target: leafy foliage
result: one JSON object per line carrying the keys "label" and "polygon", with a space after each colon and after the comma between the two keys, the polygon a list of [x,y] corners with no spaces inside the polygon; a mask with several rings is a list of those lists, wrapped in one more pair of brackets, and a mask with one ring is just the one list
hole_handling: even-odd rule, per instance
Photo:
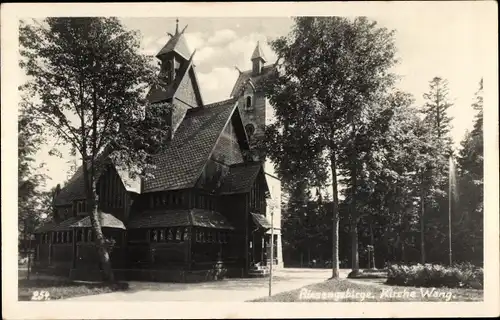
{"label": "leafy foliage", "polygon": [[[396,62],[393,32],[377,26],[376,22],[360,17],[352,20],[338,17],[321,18],[301,17],[295,19],[295,24],[289,36],[278,38],[270,43],[279,58],[276,71],[264,82],[263,87],[275,111],[276,123],[268,127],[266,131],[267,140],[264,144],[268,155],[277,165],[277,172],[286,184],[295,179],[304,180],[306,185],[314,187],[323,187],[327,184],[329,173],[332,181],[333,210],[332,214],[334,238],[333,244],[334,274],[338,268],[338,197],[337,172],[339,168],[352,178],[352,190],[356,190],[356,183],[361,165],[360,153],[367,148],[363,133],[369,130],[373,107],[379,105],[386,91],[394,83],[395,77],[389,70]],[[356,238],[357,211],[351,209],[353,234]],[[353,268],[358,269],[356,257],[353,261]],[[358,254],[355,247],[352,254]],[[353,239],[353,243],[357,243],[357,239]]]}
{"label": "leafy foliage", "polygon": [[418,264],[410,266],[404,265],[391,265],[388,270],[387,284],[406,286],[429,287],[468,288],[483,289],[483,268],[479,268],[469,263],[463,263],[450,266],[445,266],[437,264]]}
{"label": "leafy foliage", "polygon": [[[359,256],[367,263],[366,244],[375,246],[376,265],[382,265],[388,261],[417,261],[419,253],[423,261],[445,261],[448,248],[448,161],[453,152],[448,111],[452,105],[446,79],[435,77],[430,81],[428,92],[424,94],[425,104],[417,109],[410,94],[393,90],[394,81],[397,77],[390,71],[397,62],[393,33],[364,18],[297,18],[290,34],[270,42],[278,57],[274,70],[261,85],[273,107],[277,122],[266,129],[266,139],[260,143],[267,156],[277,164],[277,170],[291,198],[284,208],[283,242],[294,250],[304,252],[328,242],[327,235],[331,231],[337,240],[332,242],[334,252],[347,247],[338,243],[338,235],[350,230],[351,238],[350,259],[353,270],[357,270]],[[459,170],[472,170],[476,175],[468,185],[482,185],[482,142],[478,134],[482,121],[482,112],[477,117],[474,131],[464,143]],[[458,245],[465,237],[466,227],[455,225],[453,230],[455,241],[453,245],[457,261],[471,260],[472,255]],[[323,189],[332,184],[332,206],[324,205],[331,200],[327,197],[313,199],[308,190],[318,188]],[[475,192],[477,208],[464,208],[467,212],[480,209],[479,193]],[[480,111],[482,102],[479,94],[473,107]],[[332,212],[333,228],[329,226],[330,218],[324,215],[325,210]],[[330,251],[323,248],[314,250],[319,253]],[[454,212],[458,210],[458,203],[452,203]],[[465,188],[460,181],[458,188],[467,192]],[[479,230],[474,237],[478,240]]]}
{"label": "leafy foliage", "polygon": [[91,222],[96,235],[101,261],[109,279],[113,278],[104,239],[98,217],[96,197],[96,183],[106,163],[105,158],[111,158],[114,163],[130,172],[132,176],[141,175],[151,164],[151,157],[169,137],[168,118],[170,105],[147,105],[146,88],[156,83],[156,67],[139,52],[140,44],[138,33],[125,30],[117,18],[61,18],[57,17],[20,25],[21,65],[30,80],[21,87],[23,100],[36,119],[43,121],[43,127],[47,132],[60,139],[60,144],[68,146],[81,157],[88,205],[92,209]]}
{"label": "leafy foliage", "polygon": [[35,230],[44,219],[43,213],[47,208],[44,204],[44,198],[45,194],[42,190],[47,176],[41,172],[43,164],[36,168],[34,155],[40,150],[41,145],[45,140],[42,128],[40,124],[34,120],[34,115],[28,110],[24,104],[21,104],[18,120],[18,226],[21,238],[25,238]]}

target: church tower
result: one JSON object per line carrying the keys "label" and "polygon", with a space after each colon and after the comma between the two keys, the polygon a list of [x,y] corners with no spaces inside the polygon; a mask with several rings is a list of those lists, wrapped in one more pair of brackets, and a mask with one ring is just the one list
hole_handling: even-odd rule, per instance
{"label": "church tower", "polygon": [[187,45],[184,35],[187,26],[180,32],[177,18],[175,34],[167,33],[171,37],[155,57],[159,60],[160,70],[158,76],[159,80],[157,85],[151,88],[148,94],[149,102],[153,104],[164,104],[172,109],[169,118],[171,134],[173,136],[175,132],[184,118],[188,109],[193,108],[203,107],[203,103],[195,70],[193,63],[193,59],[195,52],[191,53]]}
{"label": "church tower", "polygon": [[260,42],[257,42],[257,45],[251,57],[252,65],[252,74],[253,76],[257,76],[262,73],[264,64],[265,64],[266,60],[260,46]]}
{"label": "church tower", "polygon": [[[239,75],[233,88],[230,96],[238,99],[238,107],[245,129],[250,145],[258,139],[264,137],[266,126],[273,122],[274,114],[273,109],[263,91],[259,86],[259,82],[270,72],[272,72],[274,65],[264,65],[267,62],[259,42],[258,41],[251,57],[251,69],[244,71],[238,69]],[[253,160],[263,162],[266,179],[269,186],[271,195],[273,209],[269,205],[266,209],[266,215],[271,220],[271,210],[273,211],[276,257],[278,261],[278,266],[283,267],[281,237],[281,183],[276,174],[274,168],[274,164],[268,159],[261,159],[255,151],[252,155]]]}

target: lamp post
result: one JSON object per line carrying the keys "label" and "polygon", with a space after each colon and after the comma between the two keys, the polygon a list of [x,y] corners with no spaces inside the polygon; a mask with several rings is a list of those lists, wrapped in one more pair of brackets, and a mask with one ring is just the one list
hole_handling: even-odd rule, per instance
{"label": "lamp post", "polygon": [[274,253],[274,217],[273,219],[274,211],[272,207],[271,209],[271,236],[270,247],[271,245],[270,252],[270,258],[271,262],[270,265],[269,284],[269,296],[273,295],[272,294],[272,287],[273,267],[273,263],[274,257],[273,259]]}

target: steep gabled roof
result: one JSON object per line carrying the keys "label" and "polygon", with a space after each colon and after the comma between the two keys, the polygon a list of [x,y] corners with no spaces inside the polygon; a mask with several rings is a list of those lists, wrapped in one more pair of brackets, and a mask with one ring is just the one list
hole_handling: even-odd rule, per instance
{"label": "steep gabled roof", "polygon": [[[85,186],[83,174],[83,166],[80,166],[72,177],[60,191],[60,193],[54,198],[56,206],[71,204],[75,200],[82,200],[86,198],[85,191]],[[125,170],[113,164],[113,166],[116,170],[126,190],[130,192],[140,193],[141,189],[141,182],[138,176],[131,178],[127,170]],[[111,152],[111,147],[106,147],[97,157],[95,161],[101,165],[105,165],[107,162],[112,163],[111,159],[108,157]],[[91,165],[89,162],[88,165],[90,171]]]}
{"label": "steep gabled roof", "polygon": [[170,52],[174,52],[178,54],[184,58],[184,59],[188,60],[190,56],[190,51],[184,36],[184,29],[181,33],[177,32],[173,35],[171,37],[169,40],[165,45],[158,53],[155,57],[159,57],[162,55]]}
{"label": "steep gabled roof", "polygon": [[179,93],[179,89],[182,82],[186,77],[190,77],[191,79],[199,106],[203,106],[203,101],[196,72],[195,67],[193,63],[193,59],[196,52],[195,50],[190,57],[187,63],[184,63],[179,76],[171,83],[167,85],[165,84],[156,85],[151,88],[148,93],[148,98],[150,103],[156,103],[172,99]]}
{"label": "steep gabled roof", "polygon": [[143,192],[149,192],[189,188],[194,186],[211,154],[218,138],[229,121],[236,108],[236,100],[232,99],[228,99],[214,104],[199,108],[189,109],[183,121],[177,130],[174,137],[165,150],[153,157],[153,164],[157,167],[149,172],[155,177],[144,181],[144,185]]}
{"label": "steep gabled roof", "polygon": [[[83,165],[81,165],[72,177],[56,196],[54,200],[56,205],[65,205],[70,203],[75,200],[81,200],[86,198],[85,191],[84,174],[83,169]],[[111,149],[107,146],[96,158],[95,162],[103,161],[107,161],[107,158],[110,153]],[[86,164],[89,171],[91,167],[91,164],[90,163]]]}
{"label": "steep gabled roof", "polygon": [[257,59],[261,59],[264,62],[266,62],[266,59],[263,53],[259,42],[257,42],[256,48],[255,48],[253,53],[251,57],[251,60]]}
{"label": "steep gabled roof", "polygon": [[[157,167],[149,171],[155,177],[141,182],[139,177],[131,179],[126,171],[118,168],[117,171],[127,191],[139,193],[187,188],[194,186],[211,154],[216,142],[227,124],[231,119],[236,109],[236,99],[229,99],[202,107],[190,109],[176,132],[175,136],[163,152],[153,157],[153,164]],[[70,204],[74,200],[86,199],[83,175],[83,167],[80,167],[65,187],[61,191],[54,201],[56,205]]]}
{"label": "steep gabled roof", "polygon": [[[219,192],[221,194],[233,194],[249,192],[258,176],[262,171],[262,162],[247,162],[249,163],[236,164],[231,166],[227,174],[222,182]],[[267,188],[267,182],[264,177],[263,181],[266,183],[266,190]]]}
{"label": "steep gabled roof", "polygon": [[230,96],[233,97],[237,96],[248,80],[251,80],[253,85],[257,85],[260,79],[265,75],[271,70],[275,67],[272,63],[271,65],[264,66],[261,73],[257,75],[253,75],[251,70],[243,71],[239,72],[239,76],[236,81],[231,92]]}

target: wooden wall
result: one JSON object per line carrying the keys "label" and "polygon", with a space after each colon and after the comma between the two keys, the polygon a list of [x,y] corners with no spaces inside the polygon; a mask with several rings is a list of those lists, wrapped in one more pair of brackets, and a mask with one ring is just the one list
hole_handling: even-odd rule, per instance
{"label": "wooden wall", "polygon": [[105,172],[101,177],[98,184],[99,204],[99,208],[105,212],[113,214],[119,219],[123,221],[125,220],[125,209],[128,205],[128,194],[116,170],[113,166],[109,166]]}

